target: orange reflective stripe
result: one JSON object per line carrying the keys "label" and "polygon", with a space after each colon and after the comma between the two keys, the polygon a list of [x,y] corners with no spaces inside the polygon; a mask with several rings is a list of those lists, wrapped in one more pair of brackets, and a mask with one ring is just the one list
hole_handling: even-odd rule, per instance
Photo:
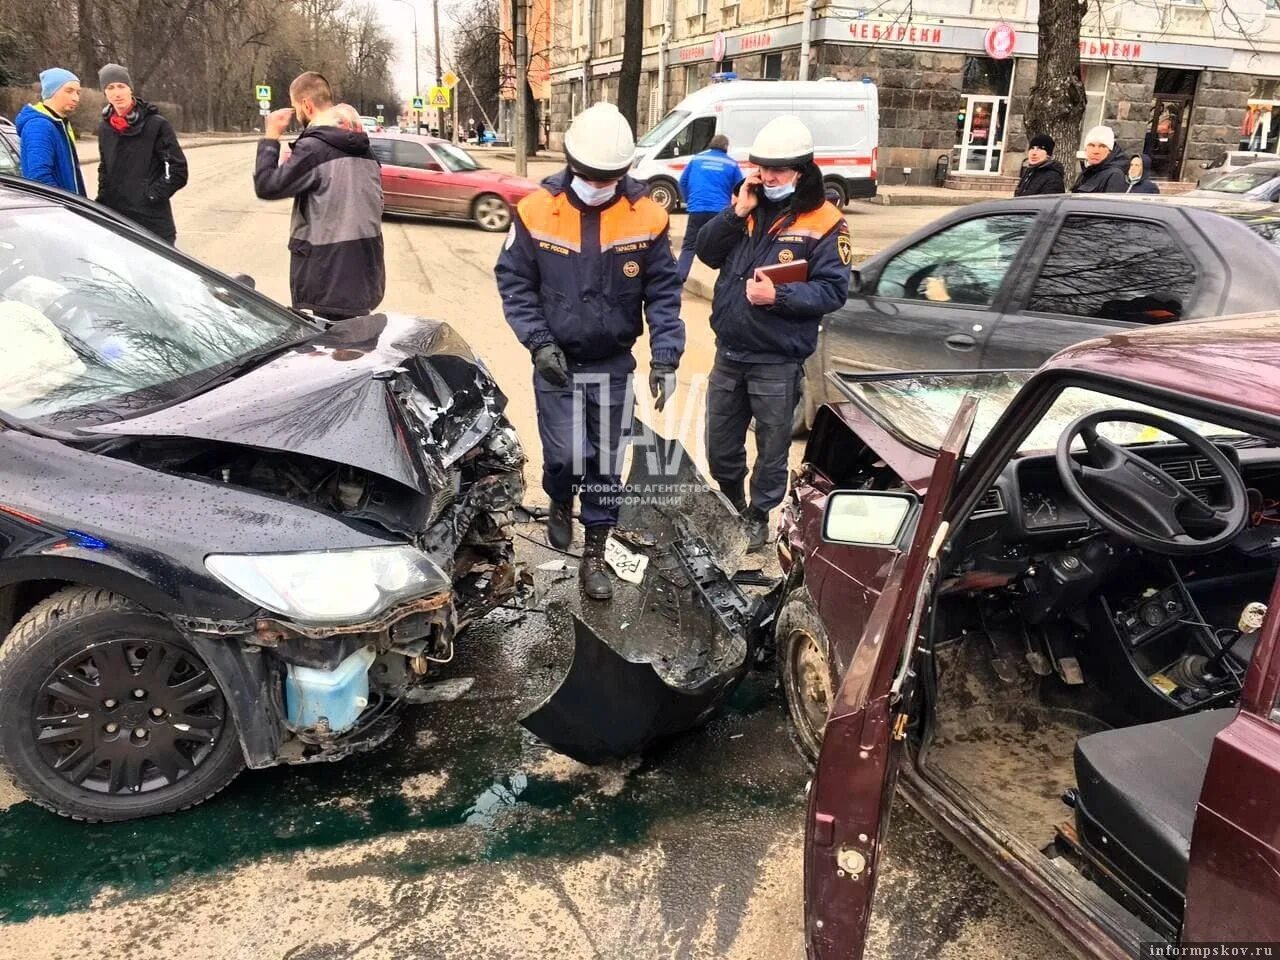
{"label": "orange reflective stripe", "polygon": [[632,204],[624,200],[613,204],[602,212],[600,224],[600,239],[601,251],[628,244],[650,242],[658,238],[668,226],[668,215],[659,205],[646,196]]}
{"label": "orange reflective stripe", "polygon": [[844,221],[843,214],[829,202],[824,202],[821,206],[814,210],[802,214],[788,227],[786,232],[819,238],[824,237]]}
{"label": "orange reflective stripe", "polygon": [[568,200],[564,194],[553,195],[543,187],[519,201],[517,207],[518,215],[527,230],[534,239],[566,248],[575,252],[581,252],[581,221],[579,212]]}

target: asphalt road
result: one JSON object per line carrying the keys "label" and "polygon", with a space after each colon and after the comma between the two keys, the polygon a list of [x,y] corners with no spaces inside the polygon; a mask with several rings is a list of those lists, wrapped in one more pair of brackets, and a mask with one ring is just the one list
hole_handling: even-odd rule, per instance
{"label": "asphalt road", "polygon": [[[590,770],[551,753],[514,723],[532,680],[554,678],[567,658],[536,615],[500,611],[467,633],[452,672],[475,682],[461,700],[415,708],[388,745],[340,764],[246,773],[220,796],[195,811],[136,824],[88,826],[64,822],[34,807],[0,780],[0,956],[18,960],[183,959],[373,960],[377,958],[540,958],[801,960],[801,829],[807,772],[792,749],[770,675],[753,675],[714,723],[643,760]],[[869,956],[881,958],[1054,958],[1061,950],[914,813],[900,804],[895,813]],[[502,239],[468,226],[400,220],[386,222],[389,286],[384,308],[440,317],[454,323],[483,356],[511,398],[510,411],[531,452],[531,501],[539,498],[529,360],[503,322],[490,271]],[[288,204],[261,204],[250,187],[253,146],[236,144],[191,152],[192,182],[176,201],[180,247],[228,272],[251,274],[270,295],[286,298]],[[690,334],[676,410],[689,423],[700,421],[698,378],[709,369],[712,353],[707,304],[690,300],[684,312]],[[856,237],[894,238],[937,215],[936,209],[875,207],[850,214]],[[523,559],[537,562],[539,551],[521,540]]]}

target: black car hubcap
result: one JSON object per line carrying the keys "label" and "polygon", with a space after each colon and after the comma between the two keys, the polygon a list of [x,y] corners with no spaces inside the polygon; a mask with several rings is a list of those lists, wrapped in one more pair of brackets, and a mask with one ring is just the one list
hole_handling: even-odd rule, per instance
{"label": "black car hubcap", "polygon": [[173,784],[189,775],[210,756],[224,730],[226,703],[204,661],[182,645],[162,641],[122,639],[94,644],[68,657],[51,671],[38,693],[32,729],[40,755],[51,768],[71,784],[100,793],[129,795],[149,792]]}

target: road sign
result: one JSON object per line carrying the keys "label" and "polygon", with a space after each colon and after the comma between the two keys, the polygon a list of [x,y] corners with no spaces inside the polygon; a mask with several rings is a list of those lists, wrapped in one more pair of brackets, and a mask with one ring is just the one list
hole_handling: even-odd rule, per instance
{"label": "road sign", "polygon": [[385,122],[385,118],[383,114],[377,114],[376,119],[379,124],[383,124]]}
{"label": "road sign", "polygon": [[459,77],[452,71],[448,71],[443,74],[442,81],[443,85],[451,89],[455,87],[459,81]]}
{"label": "road sign", "polygon": [[424,98],[421,96],[416,96],[412,98],[412,109],[416,111],[422,111],[424,108]]}
{"label": "road sign", "polygon": [[1016,30],[1006,22],[1000,22],[990,27],[986,35],[984,45],[989,55],[994,59],[999,60],[1007,59],[1013,55],[1017,37]]}
{"label": "road sign", "polygon": [[255,99],[260,101],[265,100],[269,102],[272,96],[272,88],[268,85],[256,85],[255,90]]}
{"label": "road sign", "polygon": [[384,110],[384,104],[380,103],[376,105],[376,109],[380,112]]}
{"label": "road sign", "polygon": [[258,105],[261,110],[269,110],[272,102],[268,99],[261,99],[258,101]]}
{"label": "road sign", "polygon": [[429,100],[431,109],[448,109],[450,105],[450,92],[449,88],[442,86],[432,86],[429,91]]}
{"label": "road sign", "polygon": [[260,108],[260,115],[264,117],[268,116],[271,112],[269,108]]}
{"label": "road sign", "polygon": [[712,60],[718,63],[723,61],[726,53],[727,41],[726,37],[722,30],[714,35],[712,46]]}

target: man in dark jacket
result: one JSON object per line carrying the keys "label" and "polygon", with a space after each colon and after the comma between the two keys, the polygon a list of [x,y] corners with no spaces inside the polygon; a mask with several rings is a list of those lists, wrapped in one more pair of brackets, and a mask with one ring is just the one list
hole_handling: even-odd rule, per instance
{"label": "man in dark jacket", "polygon": [[[706,225],[698,238],[698,257],[720,271],[714,293],[711,321],[718,349],[708,385],[706,446],[711,475],[746,520],[750,549],[759,550],[767,540],[769,511],[780,503],[786,491],[788,458],[794,410],[800,398],[805,360],[816,350],[820,319],[844,304],[849,292],[852,246],[844,215],[825,199],[821,173],[813,160],[813,135],[796,116],[782,115],[762,127],[751,148],[750,161],[761,168],[742,183],[731,206]],[[805,260],[808,279],[776,284],[756,270]],[[755,418],[757,456],[748,503],[744,486],[747,470],[745,440],[748,423]]]}
{"label": "man in dark jacket", "polygon": [[540,189],[520,201],[495,272],[507,322],[533,357],[535,401],[543,456],[543,487],[551,501],[547,541],[565,551],[572,541],[573,496],[578,492],[586,535],[579,575],[583,594],[592,599],[610,599],[613,590],[604,559],[606,541],[619,516],[621,450],[634,408],[631,375],[636,366],[632,350],[647,318],[651,356],[649,386],[659,411],[675,389],[675,373],[684,350],[686,330],[680,317],[681,285],[671,251],[667,213],[647,195],[647,187],[626,175],[635,153],[631,127],[612,104],[599,103],[575,117],[563,140],[569,168],[543,181]]}
{"label": "man in dark jacket", "polygon": [[725,135],[715,135],[711,140],[707,150],[692,157],[680,177],[679,189],[688,214],[678,265],[682,283],[687,279],[694,259],[697,236],[701,228],[730,203],[734,192],[743,179],[743,175],[736,161],[728,156],[729,142]]}
{"label": "man in dark jacket", "polygon": [[1065,193],[1064,168],[1053,157],[1055,142],[1052,137],[1046,134],[1040,134],[1030,138],[1027,156],[1014,196],[1019,197],[1033,195]]}
{"label": "man in dark jacket", "polygon": [[1158,186],[1148,175],[1151,162],[1150,157],[1146,154],[1132,158],[1129,165],[1127,179],[1128,187],[1127,192],[1133,194],[1159,195],[1160,191]]}
{"label": "man in dark jacket", "polygon": [[[293,306],[332,321],[371,314],[385,293],[384,248],[381,225],[383,202],[380,165],[371,152],[367,133],[346,130],[332,124],[333,95],[327,80],[316,72],[306,72],[294,80],[289,88],[293,107],[275,111],[266,118],[264,139],[259,142],[254,179],[256,195],[263,200],[294,198],[289,247],[291,252],[290,285]],[[304,126],[288,160],[281,165],[279,141],[295,112]]]}
{"label": "man in dark jacket", "polygon": [[1086,164],[1072,192],[1077,193],[1125,193],[1128,187],[1127,172],[1130,157],[1122,151],[1115,151],[1115,132],[1105,126],[1096,126],[1089,131],[1085,139]]}
{"label": "man in dark jacket", "polygon": [[40,73],[41,102],[24,106],[15,119],[15,126],[21,140],[20,161],[22,174],[25,178],[83,196],[87,195],[76,150],[75,137],[69,118],[79,104],[81,95],[79,79],[67,69],[53,67]]}
{"label": "man in dark jacket", "polygon": [[126,68],[117,64],[108,64],[99,70],[100,85],[108,102],[103,111],[98,133],[100,154],[97,201],[130,219],[172,245],[176,240],[176,231],[169,199],[188,182],[187,161],[171,125],[152,104],[135,97],[132,80]]}

